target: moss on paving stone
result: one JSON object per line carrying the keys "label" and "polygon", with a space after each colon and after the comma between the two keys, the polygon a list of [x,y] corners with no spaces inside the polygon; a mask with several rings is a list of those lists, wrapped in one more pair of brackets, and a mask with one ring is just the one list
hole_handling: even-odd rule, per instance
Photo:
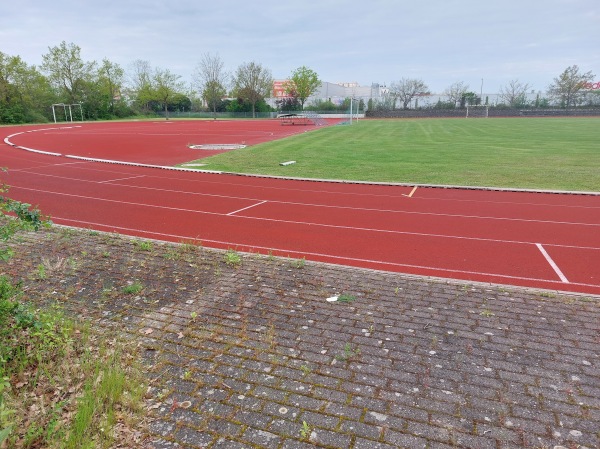
{"label": "moss on paving stone", "polygon": [[[154,242],[147,244],[122,236],[54,227],[49,232],[21,235],[14,258],[3,265],[1,271],[22,282],[29,298],[43,304],[57,301],[76,315],[89,319],[99,332],[104,326],[120,330],[138,347],[150,387],[148,402],[148,440],[151,447],[213,447],[267,448],[322,447],[330,448],[445,447],[600,447],[600,298],[430,279],[308,262],[297,265],[288,259],[241,253],[240,263],[228,264],[223,252],[195,246]],[[343,293],[356,299],[349,302],[327,302],[326,298]],[[39,265],[45,265],[45,277],[39,277]]]}

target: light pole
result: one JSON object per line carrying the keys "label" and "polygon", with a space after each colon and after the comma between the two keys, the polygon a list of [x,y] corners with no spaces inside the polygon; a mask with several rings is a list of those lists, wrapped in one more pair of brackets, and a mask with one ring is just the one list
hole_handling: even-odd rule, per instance
{"label": "light pole", "polygon": [[483,77],[481,80],[480,97],[480,104],[483,104],[482,94],[483,86]]}

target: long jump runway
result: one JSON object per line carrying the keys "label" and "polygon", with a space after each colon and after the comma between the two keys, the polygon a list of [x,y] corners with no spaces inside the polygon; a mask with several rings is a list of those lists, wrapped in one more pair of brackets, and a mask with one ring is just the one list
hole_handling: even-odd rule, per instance
{"label": "long jump runway", "polygon": [[[2,180],[11,187],[9,196],[39,206],[55,223],[175,242],[198,241],[206,246],[275,255],[411,274],[593,294],[600,295],[600,196],[451,189],[300,181],[180,171],[97,162],[31,152],[11,146],[114,160],[135,160],[149,164],[175,164],[200,157],[180,142],[191,139],[183,130],[178,138],[152,138],[158,149],[146,138],[133,139],[124,129],[114,125],[85,126],[70,133],[66,128],[50,138],[41,131],[22,133],[32,128],[2,128],[4,136],[13,136],[0,146],[0,166],[9,167]],[[252,143],[282,137],[278,134],[305,131],[278,126],[270,130],[253,128],[254,135],[243,130],[229,132],[230,140]],[[120,142],[116,147],[114,138],[121,131],[133,149],[120,159],[115,156],[126,151]],[[194,126],[215,127],[222,125],[205,123]],[[105,133],[106,128],[112,130],[113,141]]]}

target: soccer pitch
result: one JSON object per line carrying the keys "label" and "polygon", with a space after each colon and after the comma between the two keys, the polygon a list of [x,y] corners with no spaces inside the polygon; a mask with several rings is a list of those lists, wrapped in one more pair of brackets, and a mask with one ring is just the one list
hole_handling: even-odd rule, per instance
{"label": "soccer pitch", "polygon": [[[206,164],[205,169],[244,173],[327,179],[407,183],[587,191],[600,191],[600,118],[490,118],[486,119],[435,119],[363,120],[350,125],[329,127],[283,139],[221,154],[198,161]],[[285,166],[278,165],[291,159],[297,163]]]}

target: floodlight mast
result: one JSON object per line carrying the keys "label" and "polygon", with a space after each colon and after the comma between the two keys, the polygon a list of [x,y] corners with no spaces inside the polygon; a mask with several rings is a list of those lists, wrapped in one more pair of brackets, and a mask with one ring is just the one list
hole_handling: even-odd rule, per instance
{"label": "floodlight mast", "polygon": [[[351,96],[350,101],[350,125],[352,125],[353,115],[353,101],[357,101],[359,100]],[[361,103],[357,103],[357,108],[356,121],[358,121],[359,108],[360,104]]]}

